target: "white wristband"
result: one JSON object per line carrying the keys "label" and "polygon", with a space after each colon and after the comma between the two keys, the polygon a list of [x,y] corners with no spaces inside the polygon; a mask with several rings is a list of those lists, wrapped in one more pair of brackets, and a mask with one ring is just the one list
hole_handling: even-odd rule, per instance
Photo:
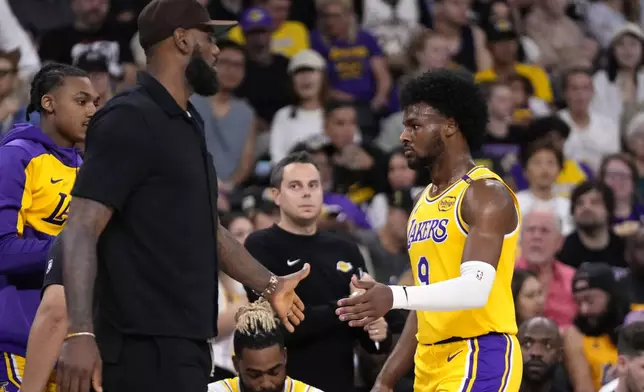
{"label": "white wristband", "polygon": [[408,305],[408,299],[405,290],[404,286],[398,286],[392,285],[388,287],[392,290],[393,298],[393,302],[392,309],[405,309]]}

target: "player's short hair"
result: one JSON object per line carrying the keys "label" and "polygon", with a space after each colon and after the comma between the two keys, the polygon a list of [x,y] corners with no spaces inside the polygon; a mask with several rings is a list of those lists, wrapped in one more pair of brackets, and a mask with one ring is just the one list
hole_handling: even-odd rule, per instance
{"label": "player's short hair", "polygon": [[235,329],[233,339],[234,352],[236,356],[240,356],[243,349],[253,349],[257,350],[279,345],[280,348],[284,348],[284,338],[279,320],[275,316],[269,303],[265,299],[260,299],[241,307],[235,316]]}
{"label": "player's short hair", "polygon": [[273,167],[270,178],[270,186],[274,188],[280,188],[282,183],[285,169],[288,165],[296,163],[305,164],[310,164],[314,166],[319,172],[319,169],[312,156],[306,151],[298,151],[290,154],[285,157],[281,160]]}
{"label": "player's short hair", "polygon": [[400,100],[403,109],[415,104],[422,103],[430,105],[445,117],[453,119],[466,140],[470,150],[475,151],[480,149],[488,121],[488,109],[486,101],[480,87],[475,82],[472,76],[458,71],[442,69],[427,72],[411,80],[402,88]]}
{"label": "player's short hair", "polygon": [[89,77],[88,73],[74,66],[60,63],[49,63],[41,68],[34,77],[31,84],[30,93],[30,98],[29,103],[26,109],[26,115],[29,120],[29,114],[33,112],[42,112],[41,100],[44,95],[61,86],[65,78],[70,77]]}
{"label": "player's short hair", "polygon": [[644,321],[636,321],[620,328],[618,335],[618,342],[617,346],[619,354],[629,356],[639,356],[644,355]]}

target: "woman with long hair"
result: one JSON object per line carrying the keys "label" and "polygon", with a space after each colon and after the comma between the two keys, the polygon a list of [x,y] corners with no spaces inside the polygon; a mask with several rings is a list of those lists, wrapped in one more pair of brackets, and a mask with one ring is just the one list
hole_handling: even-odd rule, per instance
{"label": "woman with long hair", "polygon": [[598,180],[607,186],[612,190],[615,201],[613,215],[613,228],[616,234],[624,236],[630,235],[640,225],[641,219],[644,215],[644,207],[638,200],[636,193],[638,174],[636,166],[631,157],[623,153],[619,153],[606,156],[602,161],[598,173]]}
{"label": "woman with long hair", "polygon": [[632,23],[628,23],[614,33],[608,48],[608,59],[606,68],[597,72],[593,77],[593,82],[595,93],[590,107],[591,111],[610,117],[615,123],[619,123],[623,112],[629,108],[644,100],[644,33],[638,25]]}
{"label": "woman with long hair", "polygon": [[288,71],[291,77],[294,99],[294,103],[278,110],[273,119],[270,132],[270,156],[273,163],[278,162],[287,155],[295,145],[312,137],[323,135],[324,121],[323,107],[327,93],[327,84],[325,72],[326,66],[324,58],[313,50],[307,49],[300,52],[290,60]]}
{"label": "woman with long hair", "polygon": [[524,321],[537,316],[543,316],[545,307],[545,294],[542,286],[535,273],[529,270],[521,269],[515,269],[511,285],[515,307],[517,325],[521,325]]}
{"label": "woman with long hair", "polygon": [[[401,147],[391,152],[388,159],[387,178],[388,192],[392,193],[396,191],[410,189],[412,197],[416,197],[423,189],[423,187],[415,187],[416,183],[417,175],[415,171],[409,168]],[[367,210],[367,215],[372,228],[377,229],[386,224],[389,207],[388,204],[387,193],[382,192],[375,195],[370,204]]]}

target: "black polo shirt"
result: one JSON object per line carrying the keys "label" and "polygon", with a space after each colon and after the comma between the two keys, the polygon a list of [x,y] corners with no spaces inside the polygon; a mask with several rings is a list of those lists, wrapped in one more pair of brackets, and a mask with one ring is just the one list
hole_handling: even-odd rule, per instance
{"label": "black polo shirt", "polygon": [[215,336],[217,314],[216,175],[205,146],[202,120],[191,105],[186,112],[151,74],[139,73],[136,87],[113,98],[93,118],[89,125],[84,163],[79,172],[72,195],[96,201],[113,209],[113,216],[98,241],[98,266],[95,293],[98,310],[95,326],[98,339],[103,329],[128,334],[204,339]]}

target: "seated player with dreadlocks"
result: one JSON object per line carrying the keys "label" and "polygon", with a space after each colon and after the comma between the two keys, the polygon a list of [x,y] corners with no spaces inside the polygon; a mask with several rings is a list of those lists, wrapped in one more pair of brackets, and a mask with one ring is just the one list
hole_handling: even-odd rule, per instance
{"label": "seated player with dreadlocks", "polygon": [[[45,66],[36,74],[32,83],[27,114],[35,111],[41,114],[39,127],[29,124],[17,124],[0,142],[0,315],[0,360],[0,390],[14,392],[21,388],[28,336],[40,301],[40,290],[47,264],[47,253],[54,239],[61,231],[67,220],[71,191],[82,159],[74,145],[84,141],[88,123],[96,110],[98,96],[86,72],[69,65],[53,63]],[[38,392],[45,388],[46,377],[39,386]],[[44,331],[51,331],[45,326]]]}
{"label": "seated player with dreadlocks", "polygon": [[286,376],[286,369],[287,355],[279,321],[274,315],[269,303],[261,299],[257,301],[241,307],[235,318],[236,324],[233,341],[234,351],[233,363],[239,376],[209,384],[208,392],[323,392],[318,389]]}

